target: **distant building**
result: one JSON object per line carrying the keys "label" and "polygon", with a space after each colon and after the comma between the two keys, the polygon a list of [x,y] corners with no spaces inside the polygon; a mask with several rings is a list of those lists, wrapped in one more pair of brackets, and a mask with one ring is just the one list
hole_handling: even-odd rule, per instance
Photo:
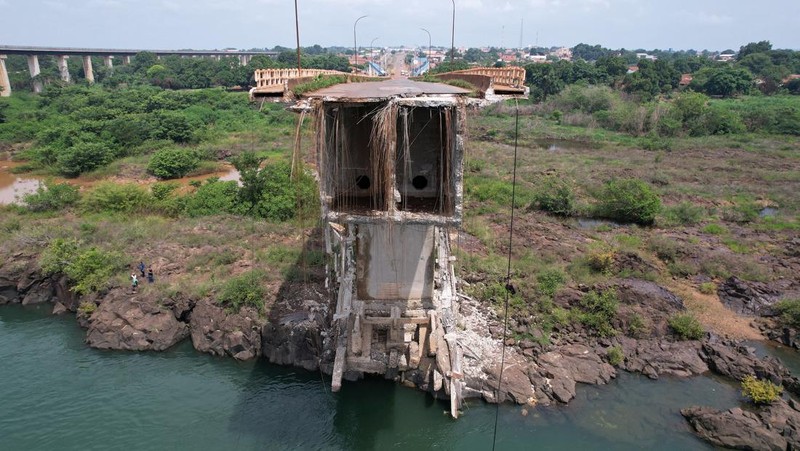
{"label": "distant building", "polygon": [[637,58],[641,59],[645,59],[653,61],[657,60],[657,57],[653,55],[651,55],[647,53],[636,53]]}
{"label": "distant building", "polygon": [[635,73],[639,71],[639,67],[635,65],[633,65],[628,67],[627,74],[630,74]]}
{"label": "distant building", "polygon": [[693,75],[691,74],[682,74],[679,84],[681,86],[687,86],[691,83],[693,79]]}
{"label": "distant building", "polygon": [[718,55],[717,60],[725,62],[731,61],[735,59],[736,55],[731,53],[725,53]]}
{"label": "distant building", "polygon": [[544,63],[548,60],[546,55],[540,55],[536,54],[538,55],[525,55],[525,59],[532,62],[537,63]]}
{"label": "distant building", "polygon": [[572,49],[567,47],[563,47],[553,50],[550,54],[562,60],[572,60],[573,55],[572,53]]}

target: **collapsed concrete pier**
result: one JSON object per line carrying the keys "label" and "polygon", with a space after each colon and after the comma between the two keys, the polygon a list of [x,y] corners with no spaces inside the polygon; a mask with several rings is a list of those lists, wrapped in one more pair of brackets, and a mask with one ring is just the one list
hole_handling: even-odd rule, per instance
{"label": "collapsed concrete pier", "polygon": [[462,354],[457,338],[458,303],[449,231],[460,226],[462,214],[462,185],[465,119],[464,96],[467,91],[447,85],[394,80],[390,81],[343,84],[309,94],[316,119],[316,148],[326,245],[331,261],[328,276],[337,300],[330,340],[335,340],[335,358],[332,374],[332,390],[340,391],[343,379],[355,380],[369,373],[408,381],[450,400],[451,415],[457,418],[462,396]]}

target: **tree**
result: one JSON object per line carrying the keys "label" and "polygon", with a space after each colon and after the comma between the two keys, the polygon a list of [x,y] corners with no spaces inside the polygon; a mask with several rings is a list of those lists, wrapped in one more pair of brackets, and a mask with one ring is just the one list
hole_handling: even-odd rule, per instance
{"label": "tree", "polygon": [[740,61],[744,58],[751,54],[769,52],[772,48],[772,44],[768,41],[761,41],[759,42],[752,42],[745,45],[740,48],[737,58],[737,61]]}
{"label": "tree", "polygon": [[602,56],[596,60],[595,67],[598,75],[605,78],[607,82],[612,82],[621,78],[624,77],[628,70],[628,66],[626,62],[622,57],[616,56]]}
{"label": "tree", "polygon": [[612,54],[611,50],[604,48],[599,45],[592,46],[584,43],[581,43],[572,48],[573,59],[582,59],[588,61],[595,61],[603,56],[608,56]]}
{"label": "tree", "polygon": [[545,101],[549,95],[556,94],[562,90],[564,86],[563,81],[559,78],[552,64],[529,64],[525,66],[526,72],[526,82],[531,86],[533,95],[536,100]]}
{"label": "tree", "polygon": [[753,85],[753,78],[751,73],[744,68],[726,65],[718,67],[709,67],[701,69],[695,76],[690,86],[691,89],[714,96],[728,97],[746,93],[750,90]]}

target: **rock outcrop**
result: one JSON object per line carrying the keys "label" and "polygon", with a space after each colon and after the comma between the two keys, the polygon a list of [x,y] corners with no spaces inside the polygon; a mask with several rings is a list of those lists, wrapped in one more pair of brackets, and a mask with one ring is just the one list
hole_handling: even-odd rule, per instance
{"label": "rock outcrop", "polygon": [[780,384],[790,377],[789,372],[776,358],[769,356],[758,358],[754,349],[729,340],[722,340],[714,337],[704,343],[701,351],[710,369],[717,373],[740,381],[750,374],[760,379],[767,379],[776,384]]}
{"label": "rock outcrop", "polygon": [[191,311],[189,324],[192,342],[196,350],[220,356],[228,355],[240,360],[248,360],[261,355],[261,328],[263,323],[255,309],[244,307],[237,313],[227,313],[223,308],[209,300],[204,300],[197,303]]}
{"label": "rock outcrop", "polygon": [[709,368],[700,355],[701,343],[696,341],[678,342],[673,342],[662,340],[636,340],[624,337],[618,340],[622,348],[624,357],[621,368],[628,371],[641,373],[652,379],[657,379],[663,375],[682,377],[697,375],[707,372]]}
{"label": "rock outcrop", "polygon": [[752,450],[783,450],[800,448],[800,412],[794,400],[787,402],[781,399],[776,402],[760,408],[753,412],[747,411],[737,408],[721,411],[707,407],[693,407],[684,409],[680,412],[687,420],[699,437],[715,445],[733,449]]}
{"label": "rock outcrop", "polygon": [[185,323],[178,321],[172,311],[161,306],[157,299],[143,295],[131,295],[119,289],[110,291],[90,317],[86,340],[87,344],[95,348],[140,351],[150,350],[159,351],[167,349],[185,338],[189,335],[189,328]]}
{"label": "rock outcrop", "polygon": [[297,366],[310,370],[317,370],[321,365],[326,372],[331,372],[333,359],[332,341],[325,338],[332,335],[336,332],[327,333],[328,293],[322,286],[297,284],[295,287],[288,284],[281,291],[261,331],[262,355],[272,363]]}
{"label": "rock outcrop", "polygon": [[605,362],[590,348],[584,345],[573,344],[561,347],[538,357],[536,366],[531,368],[531,380],[542,391],[558,401],[566,403],[576,396],[576,383],[595,384],[606,384],[616,376],[616,370],[612,366]]}

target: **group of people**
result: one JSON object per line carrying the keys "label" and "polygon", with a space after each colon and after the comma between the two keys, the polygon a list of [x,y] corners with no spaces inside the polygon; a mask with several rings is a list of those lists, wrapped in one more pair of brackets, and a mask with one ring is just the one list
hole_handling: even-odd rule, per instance
{"label": "group of people", "polygon": [[[142,260],[136,267],[141,274],[141,277],[146,277],[148,283],[154,283],[154,275],[153,270],[151,265],[148,269]],[[136,293],[138,286],[139,282],[137,274],[135,272],[131,274],[131,284],[132,292]],[[146,267],[148,272],[145,272]]]}

